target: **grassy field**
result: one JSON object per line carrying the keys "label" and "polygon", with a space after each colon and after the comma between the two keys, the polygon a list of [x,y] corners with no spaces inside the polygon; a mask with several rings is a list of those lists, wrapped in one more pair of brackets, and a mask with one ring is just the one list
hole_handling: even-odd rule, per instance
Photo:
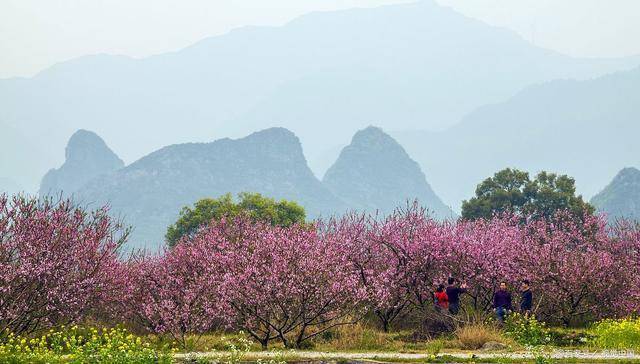
{"label": "grassy field", "polygon": [[[306,342],[304,347],[295,349],[285,348],[275,340],[268,350],[262,351],[261,346],[242,333],[219,332],[196,336],[188,336],[186,347],[181,348],[169,336],[148,335],[139,337],[124,328],[62,327],[62,331],[50,331],[39,338],[8,337],[8,342],[0,346],[0,363],[82,363],[86,362],[105,363],[217,363],[234,364],[247,363],[270,364],[303,363],[486,363],[607,363],[611,362],[640,363],[640,356],[627,351],[636,347],[637,323],[633,320],[605,321],[603,326],[579,330],[555,328],[545,330],[548,338],[555,337],[550,343],[532,346],[524,344],[508,331],[489,323],[467,324],[450,333],[442,334],[432,339],[426,338],[409,329],[398,329],[387,333],[376,328],[374,324],[363,323],[335,328]],[[591,336],[591,340],[580,340],[578,345],[556,345],[571,341],[566,338],[587,337],[600,330],[600,337]],[[624,343],[624,346],[607,346],[614,343]]]}
{"label": "grassy field", "polygon": [[[450,334],[445,334],[433,339],[418,338],[412,330],[399,330],[386,333],[363,323],[353,325],[342,326],[323,334],[308,342],[300,350],[320,352],[360,353],[364,352],[379,353],[442,353],[480,350],[486,342],[495,342],[505,345],[504,352],[518,352],[527,348],[518,343],[498,328],[490,325],[469,325],[461,328]],[[246,350],[252,352],[258,352],[262,349],[257,342],[250,340],[249,336],[242,333],[216,332],[202,335],[190,335],[187,340],[187,347],[179,349],[180,352],[195,352],[228,351],[230,345],[241,346],[246,346]],[[587,342],[580,343],[572,338],[582,337],[585,333],[586,329],[551,328],[550,333],[565,345],[548,345],[569,350],[599,350]],[[146,338],[159,347],[168,345],[175,346],[170,337],[162,337],[151,335]],[[275,341],[269,345],[269,350],[287,351],[280,342]]]}

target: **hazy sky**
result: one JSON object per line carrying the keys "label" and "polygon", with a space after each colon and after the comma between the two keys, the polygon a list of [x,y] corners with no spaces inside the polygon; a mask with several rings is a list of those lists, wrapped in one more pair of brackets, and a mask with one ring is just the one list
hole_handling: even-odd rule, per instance
{"label": "hazy sky", "polygon": [[[405,2],[401,0],[147,0],[0,0],[0,78],[16,76],[29,76],[55,63],[83,55],[100,53],[121,54],[139,57],[179,49],[206,37],[220,34],[242,25],[280,25],[304,13],[316,10],[328,10]],[[640,0],[436,0],[441,4],[451,6],[463,13],[495,25],[509,27],[537,45],[574,56],[619,56],[640,54]]]}

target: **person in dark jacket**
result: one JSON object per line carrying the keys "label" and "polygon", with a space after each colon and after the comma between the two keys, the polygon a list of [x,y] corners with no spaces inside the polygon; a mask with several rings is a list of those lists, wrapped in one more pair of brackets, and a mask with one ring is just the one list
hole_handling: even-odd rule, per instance
{"label": "person in dark jacket", "polygon": [[507,289],[507,282],[501,282],[499,290],[495,292],[494,297],[494,307],[497,319],[500,323],[504,323],[505,317],[508,311],[512,310],[512,301],[510,292]]}
{"label": "person in dark jacket", "polygon": [[530,284],[529,280],[522,280],[521,291],[520,310],[522,314],[526,315],[530,315],[532,310],[533,296],[530,288]]}
{"label": "person in dark jacket", "polygon": [[466,284],[463,284],[460,286],[457,285],[457,281],[453,276],[448,279],[448,285],[446,289],[446,293],[448,298],[449,304],[449,312],[453,315],[457,315],[459,311],[460,303],[460,295],[466,292]]}

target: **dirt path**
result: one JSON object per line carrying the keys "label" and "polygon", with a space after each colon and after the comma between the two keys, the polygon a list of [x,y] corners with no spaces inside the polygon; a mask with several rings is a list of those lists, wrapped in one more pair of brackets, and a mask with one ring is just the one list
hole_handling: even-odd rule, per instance
{"label": "dirt path", "polygon": [[[360,353],[340,352],[296,351],[279,352],[275,351],[269,352],[252,352],[246,353],[244,357],[249,360],[256,359],[283,358],[287,360],[336,360],[340,359],[353,360],[361,360],[365,359],[382,361],[387,360],[414,360],[422,362],[432,357],[432,354],[422,353],[400,353],[378,352],[366,352]],[[551,359],[595,360],[617,360],[621,359],[632,360],[640,360],[640,354],[632,352],[618,351],[607,351],[595,352],[579,351],[557,350],[549,353]],[[484,359],[494,359],[498,358],[517,359],[531,359],[535,357],[535,354],[524,352],[496,352],[492,353],[482,352],[443,352],[438,356],[448,356],[463,359],[469,359],[473,358]],[[182,359],[195,358],[218,357],[229,353],[219,352],[203,352],[199,353],[176,354],[176,358]]]}

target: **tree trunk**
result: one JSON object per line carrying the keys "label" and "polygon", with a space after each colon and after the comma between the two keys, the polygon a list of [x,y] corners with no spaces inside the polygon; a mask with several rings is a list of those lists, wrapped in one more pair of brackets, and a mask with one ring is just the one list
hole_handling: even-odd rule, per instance
{"label": "tree trunk", "polygon": [[303,325],[300,330],[299,334],[297,337],[295,345],[297,349],[300,349],[303,341],[304,341],[304,335],[306,331],[307,326],[305,325]]}
{"label": "tree trunk", "polygon": [[376,316],[379,318],[382,325],[383,332],[387,333],[389,330],[390,322],[386,314],[380,311],[376,311]]}

